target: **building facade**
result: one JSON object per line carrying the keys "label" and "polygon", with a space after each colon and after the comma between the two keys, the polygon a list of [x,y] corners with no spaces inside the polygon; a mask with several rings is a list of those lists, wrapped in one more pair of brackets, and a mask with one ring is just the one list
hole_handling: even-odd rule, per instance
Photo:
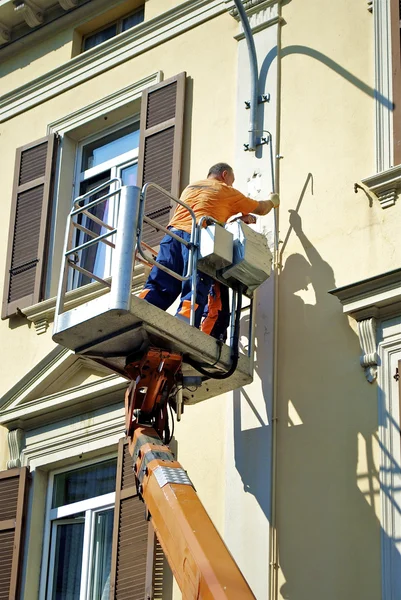
{"label": "building facade", "polygon": [[[0,242],[3,287],[0,404],[0,542],[5,558],[0,564],[0,580],[10,599],[178,598],[182,597],[137,495],[124,442],[124,378],[52,342],[52,330],[66,221],[74,198],[117,176],[129,185],[155,181],[176,195],[191,181],[204,178],[211,164],[224,160],[234,166],[237,188],[254,198],[263,200],[273,190],[280,192],[281,207],[256,223],[274,253],[273,274],[256,294],[254,381],[248,386],[187,408],[175,428],[173,448],[192,480],[205,507],[258,599],[400,599],[400,476],[401,246],[399,241],[401,170],[399,95],[401,91],[399,1],[247,0],[244,4],[253,33],[258,65],[258,144],[255,152],[248,149],[250,74],[248,49],[240,19],[232,0],[57,0],[0,1],[0,132],[3,235]],[[99,295],[99,285],[78,272],[69,283],[69,306]],[[86,254],[85,264],[104,277],[110,275],[111,253]],[[160,219],[168,219],[169,207],[157,201],[152,209]],[[136,288],[140,291],[146,273],[137,271]],[[118,208],[111,200],[107,209],[111,221]],[[249,343],[244,322],[243,349]]]}

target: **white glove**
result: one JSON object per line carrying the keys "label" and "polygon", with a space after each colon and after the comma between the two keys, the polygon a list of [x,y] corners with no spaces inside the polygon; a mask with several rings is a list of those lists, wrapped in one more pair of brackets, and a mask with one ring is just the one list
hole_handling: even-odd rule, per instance
{"label": "white glove", "polygon": [[273,204],[274,208],[276,208],[279,206],[280,202],[279,194],[277,193],[272,193],[269,195],[269,199]]}

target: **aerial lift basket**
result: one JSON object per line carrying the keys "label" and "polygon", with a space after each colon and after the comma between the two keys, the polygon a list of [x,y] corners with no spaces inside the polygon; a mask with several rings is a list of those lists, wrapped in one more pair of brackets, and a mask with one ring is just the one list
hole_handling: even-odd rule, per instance
{"label": "aerial lift basket", "polygon": [[[134,285],[143,269],[143,262],[156,265],[155,254],[142,240],[142,231],[144,223],[174,237],[174,233],[145,214],[145,204],[149,189],[156,188],[158,193],[166,195],[171,202],[183,205],[191,215],[193,224],[190,242],[187,243],[190,255],[188,272],[184,274],[170,273],[180,280],[190,279],[195,289],[197,268],[212,274],[223,283],[233,286],[234,278],[225,279],[221,263],[200,259],[198,265],[199,231],[204,228],[196,225],[195,216],[189,207],[155,184],[147,183],[142,190],[135,186],[121,186],[119,180],[112,180],[75,199],[67,228],[62,269],[56,308],[53,335],[54,341],[109,368],[114,372],[126,376],[125,367],[127,357],[152,346],[183,355],[182,372],[185,377],[200,376],[192,364],[199,363],[215,373],[223,373],[230,369],[233,349],[195,328],[139,298],[134,292]],[[242,316],[247,323],[248,340],[239,355],[237,367],[231,377],[225,379],[203,378],[203,385],[183,390],[183,404],[192,404],[248,384],[252,379],[252,371],[254,316],[252,294],[248,289],[250,300]],[[83,252],[97,244],[111,246],[113,255],[111,277],[104,279],[84,268],[79,259]],[[97,296],[77,304],[68,290],[71,284],[73,272],[80,272],[101,289]],[[118,200],[118,219],[116,228],[93,215],[94,208],[112,197]],[[83,216],[87,219],[95,218],[101,233],[97,235],[82,226]],[[235,308],[238,293],[233,289],[232,302]],[[224,262],[225,268],[230,268],[230,258]],[[232,236],[218,225],[214,225],[225,234]],[[231,341],[234,325],[232,319],[230,330]],[[87,238],[82,237],[83,230]]]}

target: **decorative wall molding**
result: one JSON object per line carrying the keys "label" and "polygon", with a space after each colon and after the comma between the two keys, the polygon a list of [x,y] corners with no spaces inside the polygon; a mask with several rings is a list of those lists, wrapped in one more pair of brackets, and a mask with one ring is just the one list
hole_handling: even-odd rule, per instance
{"label": "decorative wall molding", "polygon": [[392,71],[391,26],[390,3],[388,0],[373,0],[375,64],[375,93],[376,129],[376,171],[379,173],[388,169],[392,166],[393,160],[393,108]]}
{"label": "decorative wall molding", "polygon": [[399,165],[360,180],[364,185],[376,195],[382,208],[387,208],[394,205],[401,190],[401,166]]}
{"label": "decorative wall molding", "polygon": [[44,466],[50,466],[61,459],[75,458],[75,462],[79,457],[100,451],[104,453],[112,445],[116,451],[118,441],[124,434],[124,410],[123,401],[119,404],[109,405],[104,409],[94,411],[88,414],[84,418],[74,417],[67,420],[60,420],[44,431],[40,428],[29,431],[26,436],[26,444],[21,456],[21,466],[28,466],[32,469]]}
{"label": "decorative wall molding", "polygon": [[25,445],[25,433],[23,429],[18,428],[8,432],[8,437],[7,435],[8,442],[10,459],[7,463],[7,469],[17,468],[21,468],[21,456],[23,449]]}
{"label": "decorative wall molding", "polygon": [[[280,22],[279,9],[277,0],[249,0],[244,3],[252,32],[255,34],[264,29]],[[242,26],[237,9],[234,7],[229,12],[240,24],[240,33],[233,37],[238,41],[244,39],[244,35]]]}
{"label": "decorative wall molding", "polygon": [[11,32],[9,28],[5,25],[1,23],[0,24],[0,44],[9,42],[11,38]]}
{"label": "decorative wall molding", "polygon": [[382,319],[394,316],[401,315],[401,267],[391,271],[377,275],[373,277],[335,289],[329,291],[329,293],[337,297],[340,301],[343,307],[343,312],[354,319],[358,321],[373,317],[377,319]]}
{"label": "decorative wall molding", "polygon": [[31,429],[38,426],[43,426],[56,421],[60,418],[61,411],[65,418],[86,410],[93,405],[99,406],[111,404],[123,400],[124,394],[128,381],[122,377],[113,374],[106,377],[64,390],[59,391],[19,405],[4,411],[0,416],[0,424],[11,429],[18,428]]}
{"label": "decorative wall molding", "polygon": [[343,312],[357,321],[358,332],[361,346],[363,353],[360,359],[360,364],[364,369],[368,381],[372,383],[376,380],[379,362],[379,357],[377,351],[377,322],[395,316],[401,316],[401,267],[392,271],[329,291],[333,295],[339,299],[343,307]]}
{"label": "decorative wall molding", "polygon": [[[243,5],[248,16],[249,16],[255,12],[260,10],[266,6],[273,4],[277,4],[277,0],[243,0]],[[227,0],[227,4],[233,5],[229,10],[229,14],[239,22],[240,18],[238,11],[236,7],[231,0]]]}
{"label": "decorative wall molding", "polygon": [[29,27],[33,28],[38,26],[42,24],[44,19],[44,14],[41,8],[34,3],[33,0],[14,0],[14,10],[19,13],[21,13],[25,21]]}
{"label": "decorative wall molding", "polygon": [[58,2],[63,9],[65,10],[69,10],[75,8],[78,4],[78,0],[58,0]]}
{"label": "decorative wall molding", "polygon": [[127,104],[140,98],[143,90],[150,86],[160,82],[162,79],[162,71],[158,71],[150,75],[97,101],[64,116],[56,121],[52,122],[48,125],[47,134],[56,133],[63,134],[74,129],[98,117],[102,116]]}
{"label": "decorative wall molding", "polygon": [[379,359],[377,351],[376,326],[376,318],[369,318],[371,319],[362,320],[357,322],[359,338],[363,352],[362,356],[360,358],[360,364],[365,371],[365,375],[369,383],[373,383],[377,377],[377,368]]}
{"label": "decorative wall molding", "polygon": [[83,53],[44,75],[0,97],[0,122],[3,122],[110,69],[183,33],[227,11],[225,0],[189,0],[155,18],[145,22],[131,29],[121,33],[96,47]]}

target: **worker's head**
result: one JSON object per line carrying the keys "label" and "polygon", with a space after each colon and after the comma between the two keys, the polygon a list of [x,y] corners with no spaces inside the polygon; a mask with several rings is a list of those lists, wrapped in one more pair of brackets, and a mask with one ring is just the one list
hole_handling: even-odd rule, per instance
{"label": "worker's head", "polygon": [[233,170],[231,166],[226,163],[218,163],[209,168],[208,178],[215,179],[219,181],[223,182],[231,187],[233,184],[235,179]]}

